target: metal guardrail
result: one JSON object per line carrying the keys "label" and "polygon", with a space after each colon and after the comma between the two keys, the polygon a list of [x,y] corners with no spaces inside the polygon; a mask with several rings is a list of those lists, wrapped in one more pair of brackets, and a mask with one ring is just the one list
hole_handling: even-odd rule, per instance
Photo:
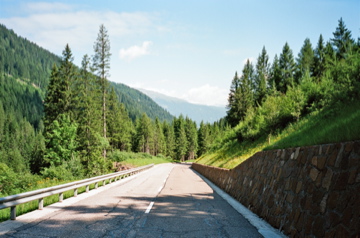
{"label": "metal guardrail", "polygon": [[74,197],[76,197],[78,192],[78,188],[82,187],[86,187],[86,192],[89,192],[91,184],[95,184],[95,190],[98,186],[98,182],[103,182],[103,186],[107,185],[106,184],[106,180],[109,180],[109,184],[113,181],[111,180],[117,181],[117,179],[121,177],[135,174],[150,168],[154,166],[154,164],[144,166],[128,170],[95,177],[69,183],[46,188],[23,193],[0,198],[0,209],[10,208],[10,220],[16,220],[16,205],[26,203],[31,201],[38,200],[38,209],[42,211],[44,203],[44,198],[52,195],[59,194],[59,202],[63,202],[63,193],[67,191],[74,190]]}

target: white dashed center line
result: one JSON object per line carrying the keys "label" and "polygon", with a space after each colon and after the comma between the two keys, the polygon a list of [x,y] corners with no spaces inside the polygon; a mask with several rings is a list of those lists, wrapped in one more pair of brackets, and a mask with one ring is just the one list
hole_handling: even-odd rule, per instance
{"label": "white dashed center line", "polygon": [[145,212],[145,213],[149,213],[154,204],[154,202],[151,202],[147,208]]}

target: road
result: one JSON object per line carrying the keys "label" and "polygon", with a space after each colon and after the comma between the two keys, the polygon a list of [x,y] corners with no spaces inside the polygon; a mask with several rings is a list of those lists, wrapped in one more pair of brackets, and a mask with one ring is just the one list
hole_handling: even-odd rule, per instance
{"label": "road", "polygon": [[162,164],[139,174],[134,178],[125,183],[113,184],[108,189],[50,213],[29,222],[22,223],[20,227],[11,230],[2,237],[77,237],[202,237],[262,237],[254,227],[206,184],[188,165],[180,164]]}

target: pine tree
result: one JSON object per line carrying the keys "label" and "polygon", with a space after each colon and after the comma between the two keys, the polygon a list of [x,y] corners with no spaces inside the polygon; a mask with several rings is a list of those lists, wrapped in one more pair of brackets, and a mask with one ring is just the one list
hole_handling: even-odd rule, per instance
{"label": "pine tree", "polygon": [[314,61],[312,69],[312,75],[319,81],[320,79],[323,75],[325,71],[326,65],[325,51],[325,47],[323,37],[324,36],[320,35],[317,45],[317,46],[314,51]]}
{"label": "pine tree", "polygon": [[76,103],[77,107],[76,114],[76,121],[78,124],[77,136],[78,144],[78,148],[82,162],[87,170],[87,174],[97,174],[97,172],[94,173],[92,166],[94,160],[99,162],[99,159],[102,155],[102,144],[100,135],[101,121],[101,111],[100,93],[96,84],[96,79],[90,71],[90,59],[86,54],[83,58],[79,77],[75,86],[74,92],[75,90],[78,95]]}
{"label": "pine tree", "polygon": [[204,155],[208,150],[210,146],[210,131],[209,126],[208,124],[201,121],[200,126],[198,132],[198,146],[199,144],[198,156]]}
{"label": "pine tree", "polygon": [[151,121],[149,117],[144,113],[143,113],[142,117],[136,120],[136,134],[134,138],[133,149],[133,150],[137,152],[141,152],[150,154],[153,143],[153,130]]}
{"label": "pine tree", "polygon": [[163,154],[163,152],[165,152],[166,145],[165,143],[165,139],[162,126],[162,125],[157,117],[155,120],[154,128],[154,132],[153,141],[154,141],[153,146],[153,153],[156,157],[159,154]]}
{"label": "pine tree", "polygon": [[[111,57],[110,48],[110,42],[109,38],[108,33],[103,23],[100,27],[97,39],[94,45],[95,54],[93,58],[93,66],[95,71],[99,78],[99,82],[102,94],[102,110],[103,136],[106,140],[107,136],[107,125],[106,113],[107,115],[106,104],[108,91],[108,87],[109,89],[107,78],[109,77],[110,61],[110,55]],[[104,149],[103,154],[104,160],[106,157],[106,149]]]}
{"label": "pine tree", "polygon": [[269,61],[269,57],[267,54],[265,47],[263,47],[262,51],[257,60],[256,68],[255,83],[255,100],[257,105],[261,105],[267,93],[269,76],[270,65]]}
{"label": "pine tree", "polygon": [[120,103],[116,94],[113,87],[111,89],[108,102],[108,124],[107,122],[108,129],[107,131],[109,136],[108,137],[112,149],[118,149],[123,151],[127,151],[131,149],[131,135],[133,126],[131,121],[125,109],[124,105]]}
{"label": "pine tree", "polygon": [[275,55],[270,71],[270,80],[269,80],[271,92],[273,93],[277,91],[280,91],[281,76],[281,72],[279,60],[277,55]]}
{"label": "pine tree", "polygon": [[187,158],[188,160],[192,160],[196,159],[197,155],[198,145],[198,138],[196,122],[194,122],[190,119],[187,117],[186,116],[185,123],[185,131],[188,143],[187,144]]}
{"label": "pine tree", "polygon": [[235,72],[235,75],[233,79],[230,87],[230,91],[228,99],[228,103],[227,108],[228,108],[227,115],[227,121],[228,121],[230,125],[235,126],[240,120],[240,116],[238,115],[239,101],[237,96],[236,94],[239,87],[240,89],[240,79],[237,72]]}
{"label": "pine tree", "polygon": [[286,93],[288,87],[293,86],[294,84],[294,79],[295,67],[296,67],[292,51],[289,46],[287,42],[283,48],[282,52],[279,59],[279,64],[281,72],[281,77],[280,88],[279,92]]}
{"label": "pine tree", "polygon": [[185,129],[185,121],[183,116],[181,114],[177,119],[175,118],[173,123],[175,136],[176,146],[175,150],[176,154],[176,159],[181,160],[179,161],[184,161],[185,159],[186,154],[187,150],[187,143],[188,145]]}
{"label": "pine tree", "polygon": [[171,158],[175,158],[175,149],[176,145],[175,144],[175,140],[174,127],[166,121],[164,121],[163,124],[163,129],[166,145],[166,150],[165,155],[171,157]]}
{"label": "pine tree", "polygon": [[314,59],[314,52],[309,38],[306,38],[302,47],[298,55],[297,62],[297,67],[296,78],[298,82],[300,82],[302,78],[306,75],[310,76],[311,68],[313,67]]}
{"label": "pine tree", "polygon": [[336,54],[338,59],[345,59],[347,56],[351,51],[354,44],[354,40],[351,37],[351,33],[346,27],[344,21],[340,18],[338,26],[333,34],[334,38],[331,39],[332,45],[334,46]]}

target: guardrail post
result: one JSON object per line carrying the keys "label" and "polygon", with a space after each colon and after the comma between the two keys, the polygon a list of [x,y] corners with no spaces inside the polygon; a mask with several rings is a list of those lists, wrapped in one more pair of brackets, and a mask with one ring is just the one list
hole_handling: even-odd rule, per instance
{"label": "guardrail post", "polygon": [[44,198],[40,198],[38,201],[38,208],[39,210],[43,210],[44,200]]}
{"label": "guardrail post", "polygon": [[86,193],[88,193],[90,189],[89,190],[90,185],[87,185],[86,188]]}
{"label": "guardrail post", "polygon": [[76,187],[74,190],[74,197],[77,197],[78,193],[78,189]]}
{"label": "guardrail post", "polygon": [[106,180],[103,181],[103,186],[107,185],[106,184]]}
{"label": "guardrail post", "polygon": [[109,179],[109,184],[113,183],[112,182],[112,178]]}
{"label": "guardrail post", "polygon": [[10,216],[11,220],[16,220],[16,206],[12,206],[10,210]]}
{"label": "guardrail post", "polygon": [[63,193],[59,193],[59,202],[63,202]]}

